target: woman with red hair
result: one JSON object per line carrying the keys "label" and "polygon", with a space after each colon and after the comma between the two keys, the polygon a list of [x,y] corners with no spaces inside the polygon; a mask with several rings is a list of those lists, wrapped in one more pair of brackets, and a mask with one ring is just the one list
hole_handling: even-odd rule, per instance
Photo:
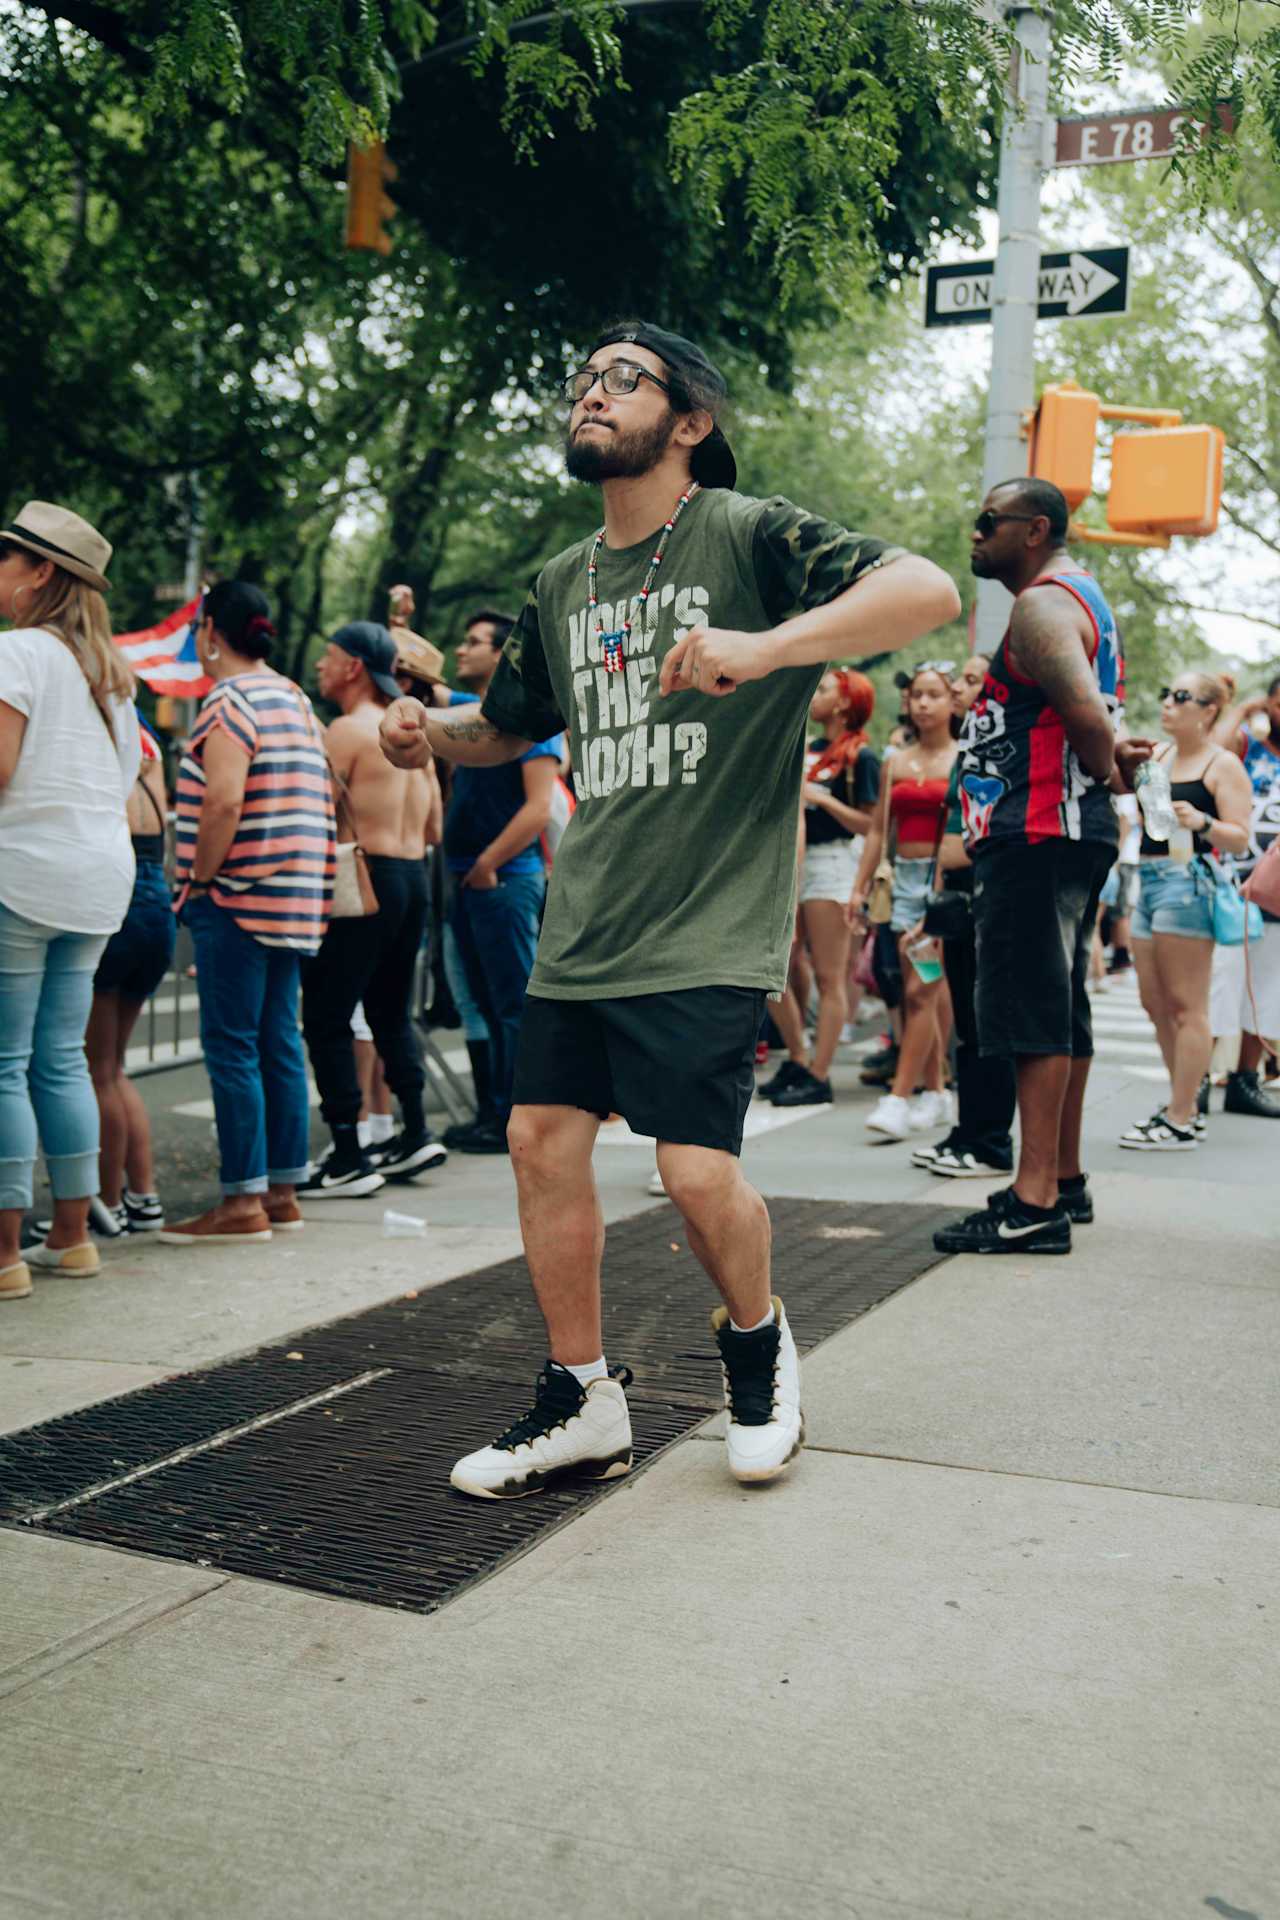
{"label": "woman with red hair", "polygon": [[774,1018],[788,1045],[789,1057],[762,1091],[778,1107],[831,1102],[830,1067],[847,1014],[847,980],[851,933],[843,907],[855,882],[862,837],[870,823],[880,776],[879,760],[867,744],[866,725],[874,708],[875,691],[865,674],[849,669],[832,669],[825,673],[811,704],[810,717],[824,732],[809,748],[803,792],[803,850],[798,901],[796,949],[807,953],[819,991],[819,1009],[812,1061],[805,1047],[804,1011],[790,987]]}

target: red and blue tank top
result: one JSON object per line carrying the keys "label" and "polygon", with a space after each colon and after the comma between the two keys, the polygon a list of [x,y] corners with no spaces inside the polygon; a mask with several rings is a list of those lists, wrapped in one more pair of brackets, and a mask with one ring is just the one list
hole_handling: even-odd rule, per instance
{"label": "red and blue tank top", "polygon": [[[1085,771],[1070,746],[1060,718],[1037,684],[1019,673],[1011,661],[1007,630],[989,668],[981,694],[966,718],[960,737],[959,792],[965,841],[972,858],[992,846],[1040,844],[1058,839],[1116,844],[1119,832],[1110,790]],[[1124,694],[1123,652],[1115,618],[1096,580],[1085,571],[1043,575],[1022,591],[1062,590],[1072,595],[1088,613],[1093,635],[1091,660],[1098,687],[1114,724],[1122,709]]]}

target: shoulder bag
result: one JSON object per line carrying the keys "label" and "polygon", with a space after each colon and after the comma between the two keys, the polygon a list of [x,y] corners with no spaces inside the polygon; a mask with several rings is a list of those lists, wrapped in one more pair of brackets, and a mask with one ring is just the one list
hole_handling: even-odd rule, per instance
{"label": "shoulder bag", "polygon": [[1227,860],[1213,879],[1213,889],[1211,906],[1213,939],[1217,945],[1231,947],[1254,942],[1263,938],[1264,926],[1260,905],[1242,893],[1233,862]]}
{"label": "shoulder bag", "polygon": [[867,921],[873,926],[888,925],[892,915],[894,869],[892,860],[888,856],[889,832],[889,802],[892,783],[891,761],[887,754],[882,763],[880,805],[881,857],[874,873],[868,894],[866,910]]}
{"label": "shoulder bag", "polygon": [[965,891],[945,889],[940,865],[942,840],[945,836],[949,806],[944,802],[935,843],[933,880],[926,901],[923,924],[925,934],[936,939],[962,939],[968,936],[973,925],[971,895]]}
{"label": "shoulder bag", "polygon": [[329,760],[330,773],[337,789],[336,814],[352,837],[348,840],[338,840],[335,846],[335,876],[330,911],[330,918],[366,917],[377,913],[379,908],[365,853],[356,840],[354,819],[347,784]]}

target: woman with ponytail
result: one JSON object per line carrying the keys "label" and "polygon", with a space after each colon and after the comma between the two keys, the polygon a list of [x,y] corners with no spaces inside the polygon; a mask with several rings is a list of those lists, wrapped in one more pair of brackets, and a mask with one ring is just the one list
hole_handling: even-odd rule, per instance
{"label": "woman with ponytail", "polygon": [[847,981],[851,934],[844,907],[856,878],[862,836],[868,829],[879,783],[879,761],[867,744],[866,726],[875,706],[874,686],[862,673],[845,668],[825,672],[810,707],[810,717],[824,732],[809,748],[803,792],[803,850],[798,901],[796,953],[800,981],[807,980],[809,962],[818,985],[819,1009],[812,1061],[805,1050],[804,1008],[790,986],[773,1017],[788,1044],[788,1058],[761,1092],[778,1107],[831,1102],[830,1067],[847,1014]]}
{"label": "woman with ponytail", "polygon": [[[82,1276],[97,1272],[100,1258],[87,1230],[90,1199],[98,1193],[99,1115],[83,1047],[95,972],[105,945],[128,910],[135,872],[125,807],[141,762],[131,673],[113,645],[105,600],[111,545],[80,516],[48,502],[30,501],[0,534],[0,616],[12,629],[0,635],[0,1299],[30,1294],[32,1268]],[[38,1144],[44,1151],[55,1203],[47,1239],[20,1255],[20,1224],[33,1199],[33,1174]]]}

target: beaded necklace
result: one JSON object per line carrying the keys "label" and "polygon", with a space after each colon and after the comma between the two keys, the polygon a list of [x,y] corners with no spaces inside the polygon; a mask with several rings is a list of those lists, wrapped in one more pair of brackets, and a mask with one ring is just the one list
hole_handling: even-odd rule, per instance
{"label": "beaded necklace", "polygon": [[[625,617],[621,627],[608,634],[604,632],[598,609],[597,584],[597,557],[606,532],[603,526],[596,534],[589,559],[587,573],[589,614],[594,620],[595,635],[600,645],[604,670],[611,673],[622,671],[625,665],[625,647],[631,636],[632,621],[629,615]],[[685,507],[699,490],[699,483],[694,480],[680,497],[664,527],[638,597],[638,605],[642,615],[664,556],[672,532]]]}

